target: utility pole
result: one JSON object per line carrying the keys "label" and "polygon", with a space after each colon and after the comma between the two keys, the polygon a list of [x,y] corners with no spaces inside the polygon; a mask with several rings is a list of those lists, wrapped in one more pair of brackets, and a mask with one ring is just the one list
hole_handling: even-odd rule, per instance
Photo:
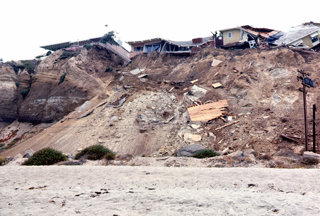
{"label": "utility pole", "polygon": [[303,71],[305,70],[299,69],[298,72],[302,75],[297,77],[298,82],[300,79],[302,82],[302,89],[298,89],[303,92],[303,102],[304,116],[304,120],[305,138],[305,151],[308,151],[308,137],[307,118],[307,108],[306,99],[307,91],[306,87],[314,87],[313,81],[309,78],[310,74],[311,73],[307,73]]}
{"label": "utility pole", "polygon": [[313,104],[313,152],[316,153],[316,106],[317,105]]}

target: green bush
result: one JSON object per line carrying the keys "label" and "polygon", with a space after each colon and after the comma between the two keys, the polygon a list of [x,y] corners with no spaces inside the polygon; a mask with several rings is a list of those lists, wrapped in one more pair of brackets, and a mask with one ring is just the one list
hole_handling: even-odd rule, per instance
{"label": "green bush", "polygon": [[83,157],[84,157],[90,160],[98,160],[104,158],[108,160],[111,160],[115,158],[115,153],[112,152],[112,151],[105,147],[101,145],[92,145],[94,146],[90,146],[84,149],[77,154],[76,153],[75,159],[79,159]]}
{"label": "green bush", "polygon": [[64,82],[66,75],[66,73],[63,73],[60,77],[58,84],[59,85]]}
{"label": "green bush", "polygon": [[26,61],[22,61],[22,65],[19,66],[23,68],[26,70],[27,71],[29,72],[27,73],[34,73],[35,71],[35,64],[30,60],[24,60]]}
{"label": "green bush", "polygon": [[88,50],[93,46],[90,44],[85,44],[84,47],[84,48]]}
{"label": "green bush", "polygon": [[204,149],[192,155],[192,157],[199,158],[205,158],[219,156],[220,154],[210,149]]}
{"label": "green bush", "polygon": [[19,71],[19,68],[15,63],[11,62],[9,64],[14,70],[17,75]]}
{"label": "green bush", "polygon": [[50,165],[63,161],[67,160],[67,156],[66,156],[60,151],[50,148],[44,148],[34,153],[28,160],[23,163],[23,165],[28,165],[30,166],[35,165],[37,166],[42,165]]}
{"label": "green bush", "polygon": [[100,42],[105,44],[106,43],[117,45],[119,44],[115,41],[115,32],[113,31],[111,31],[109,32],[103,36],[100,40]]}
{"label": "green bush", "polygon": [[51,50],[50,52],[49,50],[46,54],[46,56],[48,56],[52,54]]}
{"label": "green bush", "polygon": [[20,92],[24,99],[26,96],[27,96],[30,90],[30,88],[25,88],[20,91]]}
{"label": "green bush", "polygon": [[21,138],[19,137],[14,138],[9,144],[8,144],[6,148],[10,148],[16,144],[17,142],[21,140]]}
{"label": "green bush", "polygon": [[107,67],[105,71],[106,72],[112,72],[113,70],[113,68],[111,67]]}
{"label": "green bush", "polygon": [[18,81],[16,82],[15,83],[16,87],[19,88],[20,84],[20,82]]}
{"label": "green bush", "polygon": [[2,156],[0,156],[0,165],[4,165],[6,161],[6,158]]}
{"label": "green bush", "polygon": [[73,57],[78,55],[78,53],[77,52],[64,50],[62,54],[60,55],[59,60],[61,60]]}

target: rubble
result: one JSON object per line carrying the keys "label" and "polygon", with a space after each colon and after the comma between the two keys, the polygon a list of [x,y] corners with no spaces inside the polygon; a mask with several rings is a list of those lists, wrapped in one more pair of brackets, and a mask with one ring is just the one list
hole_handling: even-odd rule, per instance
{"label": "rubble", "polygon": [[206,149],[201,145],[197,144],[193,144],[191,145],[185,146],[181,148],[175,152],[175,156],[180,157],[189,157],[198,152],[204,149]]}
{"label": "rubble", "polygon": [[201,135],[193,134],[189,133],[185,133],[184,136],[184,140],[188,142],[197,142],[201,141],[202,138]]}
{"label": "rubble", "polygon": [[206,122],[213,119],[217,118],[223,115],[224,112],[225,114],[226,109],[225,109],[228,105],[228,101],[226,100],[222,100],[220,101],[214,102],[198,106],[189,107],[188,110],[188,111],[191,121],[201,121]]}

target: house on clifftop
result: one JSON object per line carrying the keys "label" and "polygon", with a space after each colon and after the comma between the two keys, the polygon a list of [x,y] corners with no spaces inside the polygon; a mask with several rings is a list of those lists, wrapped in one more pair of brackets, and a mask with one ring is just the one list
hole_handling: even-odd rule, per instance
{"label": "house on clifftop", "polygon": [[189,53],[193,53],[198,51],[202,48],[215,45],[215,39],[214,41],[212,37],[206,37],[202,38],[197,38],[193,39],[190,41],[174,41],[160,38],[156,38],[147,40],[139,41],[133,41],[127,42],[131,47],[131,51],[130,56],[131,58],[139,54],[144,53],[156,52],[163,53],[171,53],[178,54]]}
{"label": "house on clifftop", "polygon": [[220,30],[220,31],[222,35],[223,45],[224,48],[252,48],[262,44],[263,43],[270,37],[280,32],[272,29],[264,28],[257,28],[247,25],[226,29]]}
{"label": "house on clifftop", "polygon": [[96,37],[98,38],[93,38],[76,42],[67,42],[54,44],[43,46],[40,47],[42,48],[51,51],[56,51],[62,49],[64,49],[74,51],[86,45],[97,45],[106,49],[114,53],[120,57],[124,60],[124,62],[128,63],[131,61],[129,56],[129,52],[122,46],[117,42],[115,40],[115,44],[106,43],[102,43],[100,42],[102,38],[103,37]]}
{"label": "house on clifftop", "polygon": [[299,48],[304,48],[309,49],[317,47],[319,47],[320,29],[320,25],[318,26],[312,22],[308,23],[305,23],[301,25],[291,28],[288,32],[280,33],[277,35],[275,35],[277,38],[273,43],[278,46],[289,46]]}

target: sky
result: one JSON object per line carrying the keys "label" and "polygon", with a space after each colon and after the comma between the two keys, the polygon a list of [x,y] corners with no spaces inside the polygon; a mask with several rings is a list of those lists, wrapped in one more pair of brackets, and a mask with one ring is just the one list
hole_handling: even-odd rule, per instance
{"label": "sky", "polygon": [[187,0],[116,0],[112,1],[106,0],[1,0],[0,9],[0,57],[5,61],[30,59],[47,52],[39,46],[70,41],[82,40],[101,36],[111,30],[115,30],[122,41],[134,41],[160,37],[173,40],[191,40],[192,38],[209,36],[216,30],[229,28],[247,24],[256,27],[264,27],[286,31],[291,27],[309,21],[320,22],[320,16],[319,12],[320,0],[289,1],[275,0],[262,1],[256,0],[199,0],[195,1]]}

